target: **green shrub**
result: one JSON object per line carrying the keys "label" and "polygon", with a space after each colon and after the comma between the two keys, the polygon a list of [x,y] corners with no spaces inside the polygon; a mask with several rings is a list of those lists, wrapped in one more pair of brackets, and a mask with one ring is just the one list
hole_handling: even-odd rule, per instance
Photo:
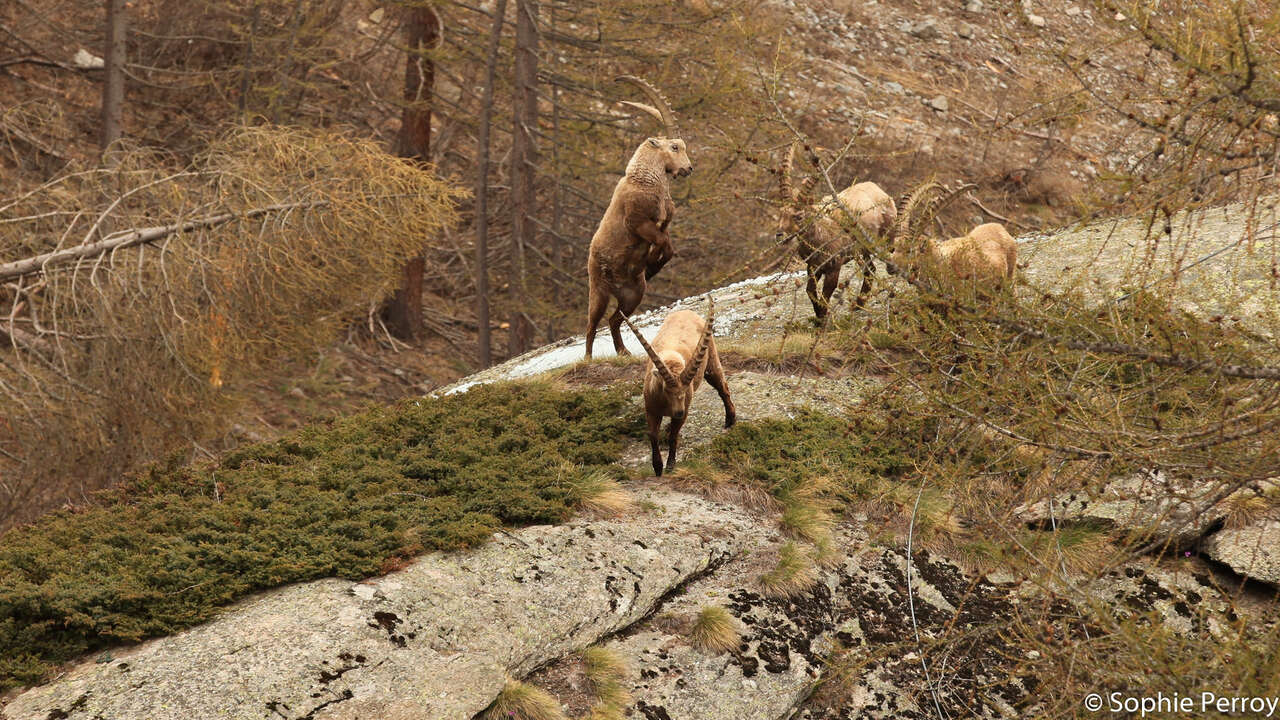
{"label": "green shrub", "polygon": [[154,467],[105,493],[93,507],[57,512],[0,536],[0,689],[40,681],[53,665],[109,644],[167,634],[209,619],[217,609],[253,592],[288,583],[332,576],[355,579],[380,574],[421,552],[476,546],[502,526],[565,521],[602,469],[615,463],[624,433],[639,434],[636,418],[624,419],[625,393],[590,390],[565,391],[534,383],[479,387],[463,395],[410,401],[306,429],[280,441],[247,447],[207,467]]}
{"label": "green shrub", "polygon": [[924,424],[906,418],[891,423],[884,415],[873,413],[849,418],[829,415],[814,411],[802,411],[792,420],[771,419],[743,422],[715,438],[704,457],[713,464],[729,472],[739,481],[757,484],[781,499],[815,476],[831,475],[839,479],[832,491],[846,500],[859,495],[860,486],[873,477],[897,477],[911,467],[912,457],[919,450]]}

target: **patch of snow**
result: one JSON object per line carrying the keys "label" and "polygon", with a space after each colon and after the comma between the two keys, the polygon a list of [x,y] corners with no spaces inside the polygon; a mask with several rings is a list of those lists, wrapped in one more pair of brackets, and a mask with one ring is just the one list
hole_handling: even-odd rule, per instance
{"label": "patch of snow", "polygon": [[[437,391],[436,395],[450,395],[465,392],[474,387],[489,383],[530,377],[572,365],[582,360],[585,353],[585,340],[583,336],[575,336],[532,351]],[[740,281],[714,290],[709,293],[717,302],[715,322],[718,335],[727,335],[736,326],[752,319],[751,315],[739,307],[721,302],[736,295],[740,290],[786,280],[805,277],[803,271],[768,275]],[[676,310],[687,309],[701,313],[705,313],[706,293],[685,298],[670,305],[634,315],[631,319],[647,340],[652,340],[665,317]],[[602,324],[593,349],[595,357],[612,357],[615,353],[607,325]],[[643,355],[644,351],[624,327],[624,343],[633,353]]]}

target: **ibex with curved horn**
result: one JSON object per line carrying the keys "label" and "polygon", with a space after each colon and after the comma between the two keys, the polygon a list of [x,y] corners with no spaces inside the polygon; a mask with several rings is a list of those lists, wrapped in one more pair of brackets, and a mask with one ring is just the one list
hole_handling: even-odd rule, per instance
{"label": "ibex with curved horn", "polygon": [[[813,205],[810,194],[816,176],[811,175],[802,180],[799,189],[792,185],[791,174],[798,143],[793,143],[788,151],[780,176],[781,191],[783,204],[779,216],[777,236],[780,241],[795,235],[797,242],[797,252],[808,268],[807,292],[819,323],[825,319],[831,298],[838,284],[842,266],[857,257],[862,263],[862,285],[854,301],[854,307],[862,307],[871,288],[874,275],[871,244],[887,237],[897,215],[893,199],[875,183],[865,182],[852,185],[833,197],[829,195]],[[802,228],[807,213],[813,222]],[[821,296],[818,292],[818,280],[822,281]]]}
{"label": "ibex with curved horn", "polygon": [[942,208],[976,186],[967,183],[951,191],[932,181],[917,188],[902,200],[902,214],[894,225],[890,267],[893,272],[911,271],[941,292],[956,292],[966,288],[981,295],[1000,288],[1014,279],[1016,273],[1017,243],[1000,223],[988,223],[977,226],[964,236],[939,241],[926,236],[924,230]]}
{"label": "ibex with curved horn", "polygon": [[659,435],[663,417],[672,418],[668,428],[669,449],[665,467],[668,472],[674,468],[680,431],[685,421],[693,395],[704,378],[718,393],[724,405],[726,429],[736,422],[736,410],[730,396],[713,337],[713,321],[712,306],[709,300],[707,320],[687,309],[668,314],[651,345],[627,317],[623,318],[650,357],[645,371],[643,392],[654,475],[662,476],[663,462],[659,446]]}
{"label": "ibex with curved horn", "polygon": [[617,297],[617,309],[608,321],[615,351],[619,355],[628,354],[622,340],[620,329],[623,318],[630,315],[643,299],[647,283],[675,254],[668,231],[675,209],[669,190],[669,178],[688,176],[692,167],[669,105],[657,90],[641,79],[622,75],[617,81],[635,85],[649,97],[653,105],[624,101],[628,105],[651,115],[664,124],[664,136],[647,138],[634,152],[623,176],[616,185],[609,205],[591,241],[588,261],[589,283],[589,304],[584,357],[591,359],[596,331],[612,297]]}

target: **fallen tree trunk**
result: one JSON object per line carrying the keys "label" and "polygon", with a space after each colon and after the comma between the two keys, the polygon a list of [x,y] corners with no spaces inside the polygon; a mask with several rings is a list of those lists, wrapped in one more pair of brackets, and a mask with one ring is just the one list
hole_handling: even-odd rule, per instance
{"label": "fallen tree trunk", "polygon": [[185,232],[217,226],[239,218],[247,219],[278,211],[327,205],[329,201],[314,201],[271,205],[238,213],[225,213],[174,224],[118,231],[99,241],[43,254],[21,260],[0,264],[0,282],[44,272],[47,267],[89,257],[97,256],[115,250],[152,242],[172,234]]}

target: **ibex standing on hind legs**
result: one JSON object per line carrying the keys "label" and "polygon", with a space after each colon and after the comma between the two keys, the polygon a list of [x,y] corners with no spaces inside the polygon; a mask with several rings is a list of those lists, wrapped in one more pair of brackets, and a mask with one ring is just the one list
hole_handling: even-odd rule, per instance
{"label": "ibex standing on hind legs", "polygon": [[643,392],[654,475],[661,476],[664,470],[659,443],[660,428],[664,417],[672,418],[668,428],[669,448],[666,464],[666,471],[674,469],[679,433],[685,421],[693,395],[704,378],[718,393],[724,405],[726,429],[736,423],[736,410],[731,398],[712,335],[713,307],[709,300],[707,320],[687,309],[668,314],[651,345],[627,317],[623,318],[650,357],[645,371]]}
{"label": "ibex standing on hind legs", "polygon": [[612,297],[617,297],[617,309],[608,321],[615,351],[619,355],[629,354],[623,343],[620,329],[623,318],[630,315],[642,301],[647,283],[675,254],[667,229],[675,211],[669,188],[670,176],[683,177],[693,172],[684,141],[680,139],[670,107],[657,90],[639,78],[624,75],[616,80],[638,86],[656,106],[623,101],[659,119],[664,124],[664,136],[647,138],[634,152],[623,176],[616,185],[609,205],[591,241],[588,260],[589,286],[588,320],[585,338],[585,358],[591,360],[596,331]]}
{"label": "ibex standing on hind legs", "polygon": [[[810,195],[815,176],[808,176],[797,189],[792,185],[791,175],[797,143],[793,143],[788,152],[780,176],[783,207],[780,212],[777,234],[780,240],[797,233],[797,252],[808,268],[807,292],[819,323],[825,320],[831,298],[838,284],[842,266],[857,257],[862,263],[862,284],[854,302],[854,307],[861,308],[871,288],[874,271],[870,241],[886,237],[897,215],[893,199],[875,183],[865,182],[852,185],[835,196],[826,196],[818,204],[811,204]],[[813,216],[812,224],[805,228],[800,228],[806,212]],[[818,291],[818,280],[822,281],[821,296]],[[846,212],[853,216],[846,218]]]}

